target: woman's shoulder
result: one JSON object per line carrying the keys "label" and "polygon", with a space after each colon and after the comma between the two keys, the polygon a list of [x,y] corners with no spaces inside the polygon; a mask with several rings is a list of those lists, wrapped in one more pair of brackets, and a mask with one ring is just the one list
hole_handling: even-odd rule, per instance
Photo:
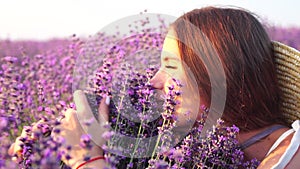
{"label": "woman's shoulder", "polygon": [[296,153],[288,164],[286,168],[287,169],[299,169],[300,167],[300,150],[298,146],[298,149]]}
{"label": "woman's shoulder", "polygon": [[[287,168],[290,169],[299,169],[300,167],[300,151],[299,147],[300,143],[300,120],[296,120],[292,125],[292,126],[295,131],[295,132],[291,141],[291,145],[292,143],[296,143],[288,149],[287,154],[289,153],[293,153],[293,156],[289,163],[288,162]],[[293,151],[294,152],[289,152],[289,151]]]}
{"label": "woman's shoulder", "polygon": [[288,132],[286,133],[291,133],[281,141],[279,145],[263,160],[258,168],[262,169],[267,168],[281,169],[284,168],[296,169],[300,168],[300,152],[299,148],[300,140],[300,120],[296,120],[292,125],[292,128],[293,132]]}

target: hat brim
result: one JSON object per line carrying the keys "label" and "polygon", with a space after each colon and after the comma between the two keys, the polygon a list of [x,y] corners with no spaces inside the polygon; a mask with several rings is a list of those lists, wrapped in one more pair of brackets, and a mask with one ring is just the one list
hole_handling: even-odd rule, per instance
{"label": "hat brim", "polygon": [[275,55],[276,68],[278,80],[279,87],[281,91],[281,96],[280,105],[281,111],[282,111],[287,122],[290,123],[294,122],[296,120],[300,119],[300,52],[297,50],[291,47],[276,41],[273,41],[272,43]]}

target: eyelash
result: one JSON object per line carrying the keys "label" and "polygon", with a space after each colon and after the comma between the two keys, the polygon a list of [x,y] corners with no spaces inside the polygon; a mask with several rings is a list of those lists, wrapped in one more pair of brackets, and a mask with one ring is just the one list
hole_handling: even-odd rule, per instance
{"label": "eyelash", "polygon": [[166,68],[171,69],[177,69],[177,67],[173,66],[165,66]]}

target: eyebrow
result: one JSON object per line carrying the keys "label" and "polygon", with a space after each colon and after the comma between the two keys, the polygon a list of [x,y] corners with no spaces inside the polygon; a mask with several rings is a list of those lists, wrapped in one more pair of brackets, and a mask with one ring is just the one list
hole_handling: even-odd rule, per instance
{"label": "eyebrow", "polygon": [[164,61],[173,60],[180,61],[180,59],[176,57],[168,56],[167,56],[163,58]]}

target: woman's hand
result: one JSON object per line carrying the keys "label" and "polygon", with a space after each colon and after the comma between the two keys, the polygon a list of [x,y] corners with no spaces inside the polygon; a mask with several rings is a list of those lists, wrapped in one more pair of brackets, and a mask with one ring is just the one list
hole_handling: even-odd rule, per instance
{"label": "woman's hand", "polygon": [[50,130],[48,123],[43,119],[35,123],[32,123],[31,126],[24,126],[22,132],[20,136],[16,138],[15,142],[12,144],[8,150],[8,154],[11,156],[12,156],[12,160],[18,163],[22,161],[23,159],[23,150],[22,145],[23,147],[25,139],[28,140],[33,140],[37,139],[37,135],[35,134],[48,134],[45,132],[50,132],[51,128]]}
{"label": "woman's hand", "polygon": [[[103,151],[101,147],[106,141],[102,138],[102,134],[108,130],[104,126],[108,121],[108,106],[105,102],[108,100],[102,99],[99,108],[99,117],[98,122],[94,117],[91,110],[84,93],[81,91],[75,91],[73,95],[76,106],[76,111],[72,109],[68,109],[65,113],[65,117],[61,120],[61,124],[54,128],[51,134],[54,140],[58,142],[62,142],[63,146],[59,149],[63,154],[62,159],[64,163],[73,168],[75,168],[79,165],[84,162],[84,156],[94,157],[103,156]],[[101,168],[104,164],[104,160],[99,160],[90,164],[84,165],[90,167],[94,164],[94,167]],[[86,147],[83,145],[85,140],[90,144]]]}

